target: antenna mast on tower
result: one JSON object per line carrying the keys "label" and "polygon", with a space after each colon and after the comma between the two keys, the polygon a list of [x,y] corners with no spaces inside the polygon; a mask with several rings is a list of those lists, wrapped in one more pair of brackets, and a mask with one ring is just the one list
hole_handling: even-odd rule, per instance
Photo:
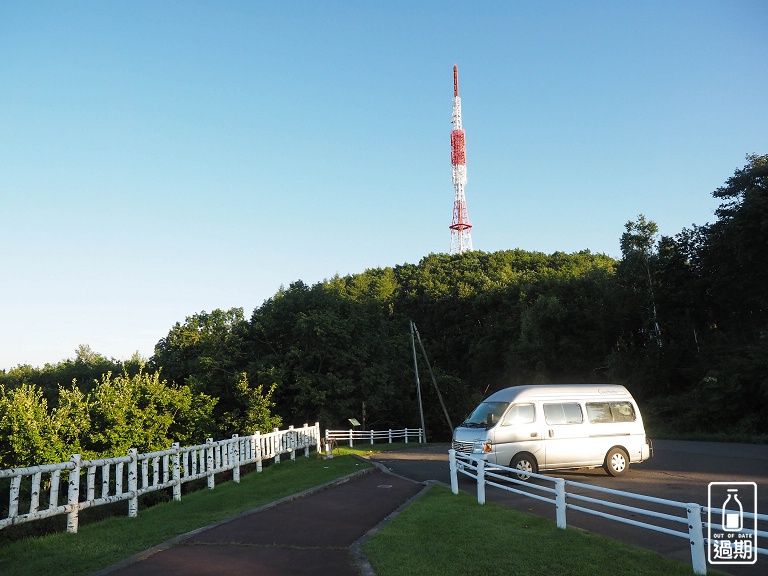
{"label": "antenna mast on tower", "polygon": [[472,250],[471,230],[472,226],[469,221],[464,188],[467,181],[465,143],[465,132],[462,128],[461,109],[461,102],[458,89],[458,69],[454,64],[454,88],[451,141],[451,151],[452,177],[455,193],[452,222],[450,226],[451,232],[451,243],[450,254],[459,254]]}

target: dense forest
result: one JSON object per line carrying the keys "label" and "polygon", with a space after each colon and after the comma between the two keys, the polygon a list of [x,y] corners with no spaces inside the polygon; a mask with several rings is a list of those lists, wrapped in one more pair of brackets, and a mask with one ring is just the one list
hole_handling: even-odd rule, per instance
{"label": "dense forest", "polygon": [[[109,360],[82,345],[73,359],[40,368],[21,366],[0,374],[0,468],[62,460],[70,454],[123,454],[130,445],[143,450],[165,448],[173,441],[200,443],[204,438],[320,421],[323,428],[349,427],[348,417],[374,429],[419,425],[410,322],[416,323],[438,386],[454,424],[462,419],[478,400],[500,388],[523,383],[614,382],[625,384],[641,403],[651,434],[707,434],[746,438],[768,432],[768,156],[749,155],[746,164],[712,194],[720,200],[715,222],[683,230],[674,236],[659,236],[656,224],[641,215],[626,224],[619,260],[590,252],[546,254],[514,250],[491,253],[476,251],[458,255],[430,254],[419,262],[337,277],[309,286],[299,281],[281,289],[247,318],[240,308],[197,313],[172,327],[149,359]],[[421,380],[429,439],[447,440],[450,433],[424,360],[420,354]]]}

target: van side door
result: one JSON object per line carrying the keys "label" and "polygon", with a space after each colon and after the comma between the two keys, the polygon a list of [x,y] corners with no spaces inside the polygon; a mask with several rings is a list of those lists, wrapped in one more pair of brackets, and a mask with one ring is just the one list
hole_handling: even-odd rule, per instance
{"label": "van side door", "polygon": [[537,414],[536,404],[532,403],[518,403],[511,406],[505,415],[500,426],[495,427],[495,447],[497,454],[496,462],[501,465],[509,466],[515,455],[521,452],[528,452],[534,455],[540,463],[543,455],[539,454],[542,442],[541,427],[542,418],[541,413]]}
{"label": "van side door", "polygon": [[546,468],[553,468],[574,467],[588,465],[591,460],[588,438],[588,432],[582,408],[579,402],[575,401],[543,403],[543,408],[545,423],[544,443]]}

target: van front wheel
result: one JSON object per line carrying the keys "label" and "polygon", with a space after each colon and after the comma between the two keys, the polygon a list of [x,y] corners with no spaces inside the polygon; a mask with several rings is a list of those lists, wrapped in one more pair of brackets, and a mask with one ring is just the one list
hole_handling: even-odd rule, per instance
{"label": "van front wheel", "polygon": [[628,457],[625,451],[619,448],[612,448],[607,454],[605,459],[604,466],[605,471],[610,475],[615,477],[624,475],[628,471],[630,462]]}
{"label": "van front wheel", "polygon": [[527,480],[530,478],[530,474],[526,474],[526,472],[531,473],[538,473],[538,465],[534,457],[527,453],[523,453],[515,456],[511,462],[510,467],[519,470],[515,474],[519,480]]}

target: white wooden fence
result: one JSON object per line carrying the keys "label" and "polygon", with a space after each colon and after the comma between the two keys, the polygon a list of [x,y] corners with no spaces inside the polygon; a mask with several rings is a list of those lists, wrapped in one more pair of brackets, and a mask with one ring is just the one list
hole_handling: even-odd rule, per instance
{"label": "white wooden fence", "polygon": [[[521,470],[494,464],[490,470],[481,458],[449,449],[451,488],[453,493],[458,494],[458,472],[476,479],[478,504],[485,504],[485,489],[487,485],[556,505],[556,525],[562,529],[566,529],[566,511],[570,509],[689,540],[694,573],[703,575],[707,573],[705,529],[709,524],[702,520],[702,515],[710,512],[709,508],[695,503],[685,503],[600,487],[525,471],[525,475],[553,483],[553,487],[543,486],[515,478]],[[665,513],[595,498],[565,491],[567,486],[649,503],[678,510],[678,514]],[[681,523],[688,528],[684,531],[622,517],[568,502],[568,499],[643,515],[663,520],[669,527]],[[751,514],[745,512],[743,517],[768,523],[768,514]],[[768,549],[756,548],[756,554],[768,555]],[[768,537],[768,531],[758,530],[757,535],[762,538]],[[531,489],[551,495],[549,497],[531,493]],[[526,486],[526,491],[515,488],[510,484]],[[679,510],[685,510],[684,516]]]}
{"label": "white wooden fence", "polygon": [[[297,451],[303,449],[305,456],[309,456],[310,447],[320,445],[320,423],[296,429],[292,426],[285,430],[276,429],[270,433],[253,435],[215,441],[210,438],[203,444],[186,447],[174,443],[170,449],[139,455],[135,449],[130,449],[127,456],[89,460],[83,460],[79,454],[72,455],[68,462],[29,467],[0,470],[0,479],[10,478],[8,516],[0,521],[0,528],[62,514],[67,514],[67,532],[77,533],[80,511],[91,507],[128,500],[128,517],[136,517],[138,510],[138,497],[151,492],[172,488],[174,500],[181,500],[181,484],[205,478],[209,489],[215,488],[215,475],[231,470],[233,481],[240,482],[240,466],[256,463],[256,471],[261,472],[263,461],[273,459],[277,464],[282,454],[289,454],[293,460]],[[59,503],[62,471],[67,473],[67,503]],[[22,494],[29,494],[29,506],[21,502]],[[85,476],[85,495],[81,490],[81,476]]]}
{"label": "white wooden fence", "polygon": [[377,440],[385,440],[389,443],[393,443],[393,441],[403,440],[405,443],[409,443],[409,438],[415,440],[419,443],[423,443],[423,431],[421,428],[413,429],[404,428],[406,429],[376,431],[372,430],[366,431],[357,431],[353,429],[345,430],[326,430],[325,435],[326,444],[328,445],[333,441],[348,440],[349,446],[353,448],[354,440],[366,442],[372,444]]}

